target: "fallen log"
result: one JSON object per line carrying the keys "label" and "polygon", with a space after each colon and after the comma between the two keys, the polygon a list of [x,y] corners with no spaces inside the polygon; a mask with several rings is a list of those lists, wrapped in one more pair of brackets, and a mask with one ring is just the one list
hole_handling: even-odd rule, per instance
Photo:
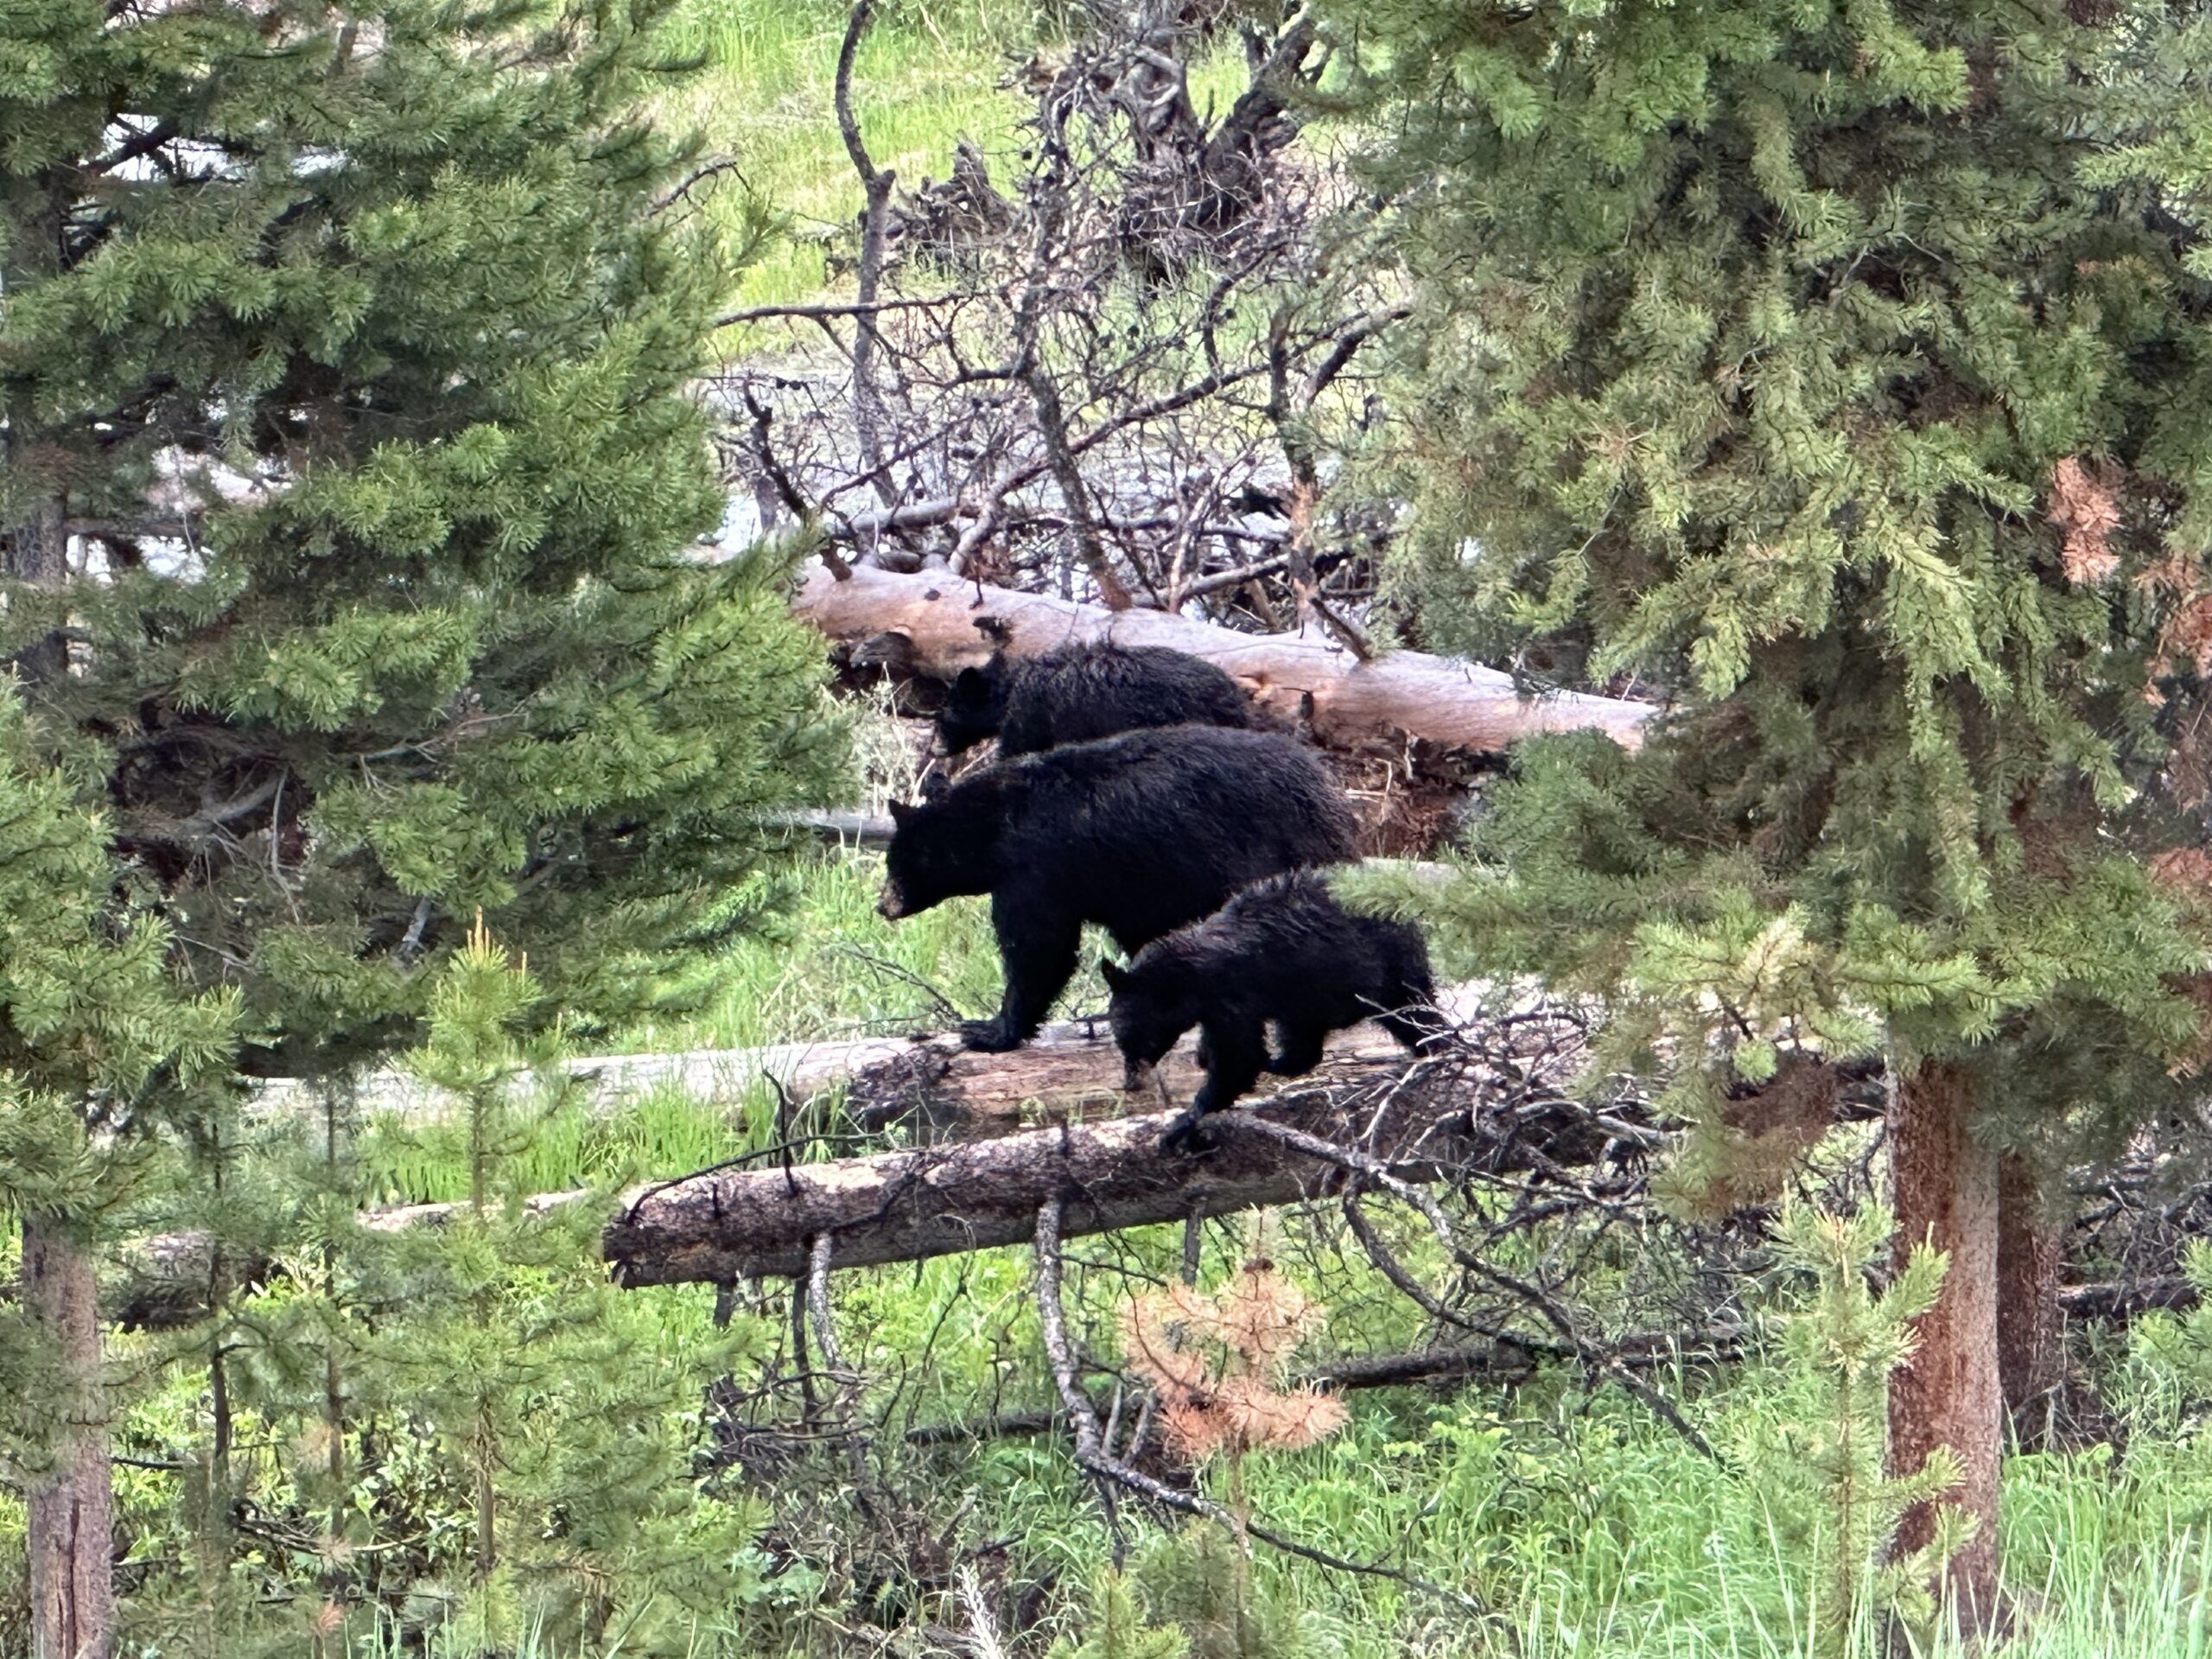
{"label": "fallen log", "polygon": [[[730,1097],[765,1077],[800,1101],[842,1084],[846,1122],[863,1134],[905,1128],[923,1142],[1006,1134],[1029,1120],[1079,1121],[1115,1116],[1129,1109],[1120,1056],[1101,1021],[1078,1020],[1050,1025],[1021,1050],[997,1055],[968,1051],[950,1034],[580,1061],[601,1106],[645,1088],[673,1084],[709,1100]],[[198,1230],[151,1236],[124,1247],[104,1305],[128,1329],[175,1329],[202,1316],[212,1263],[212,1236]],[[1322,1065],[1298,1085],[1355,1090],[1395,1078],[1408,1063],[1405,1051],[1375,1026],[1364,1025],[1332,1035]],[[378,1109],[429,1116],[447,1110],[449,1103],[416,1080],[397,1072],[375,1075],[361,1086]],[[1188,1035],[1154,1069],[1155,1085],[1179,1102],[1194,1094],[1202,1077]],[[462,1205],[429,1202],[365,1212],[360,1224],[384,1232],[444,1222]],[[279,1265],[255,1258],[229,1264],[233,1283],[264,1283]],[[589,1195],[574,1192],[528,1200],[528,1208],[575,1202]],[[1471,987],[1446,989],[1447,1008],[1478,994]],[[1281,1079],[1262,1078],[1259,1098]]]}
{"label": "fallen log", "polygon": [[824,568],[811,572],[794,601],[794,612],[835,641],[854,642],[895,634],[908,643],[912,666],[938,679],[985,661],[993,648],[974,623],[988,615],[1004,623],[1014,653],[1032,656],[1074,639],[1109,639],[1126,645],[1167,646],[1214,662],[1246,686],[1262,707],[1294,720],[1309,699],[1314,740],[1334,747],[1406,736],[1474,753],[1496,753],[1533,734],[1595,728],[1632,747],[1654,709],[1648,704],[1567,691],[1523,698],[1510,677],[1493,669],[1416,652],[1393,652],[1366,661],[1316,632],[1248,634],[1160,611],[1119,611],[963,581],[943,570],[904,574],[861,565],[841,580]]}
{"label": "fallen log", "polygon": [[1442,1166],[1519,1169],[1522,1133],[1541,1133],[1545,1159],[1559,1165],[1591,1163],[1619,1148],[1639,1154],[1660,1139],[1657,1133],[1580,1113],[1545,1091],[1515,1084],[1516,1099],[1477,1103],[1491,1079],[1457,1056],[1423,1062],[1350,1089],[1322,1075],[1212,1120],[1215,1147],[1202,1154],[1161,1152],[1160,1143],[1174,1115],[1165,1111],[784,1168],[710,1172],[646,1189],[602,1234],[602,1253],[626,1287],[808,1274],[816,1240],[827,1237],[836,1268],[916,1261],[1031,1240],[1041,1206],[1061,1198],[1065,1237],[1300,1201],[1331,1190],[1342,1166],[1240,1128],[1249,1115],[1344,1148],[1402,1180],[1433,1180]]}

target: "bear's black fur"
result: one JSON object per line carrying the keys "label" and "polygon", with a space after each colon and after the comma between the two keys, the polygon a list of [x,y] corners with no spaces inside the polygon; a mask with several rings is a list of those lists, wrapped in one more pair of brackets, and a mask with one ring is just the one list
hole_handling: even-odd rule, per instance
{"label": "bear's black fur", "polygon": [[936,723],[944,753],[957,754],[989,737],[997,735],[1001,758],[1009,758],[1146,728],[1190,723],[1242,729],[1255,725],[1250,706],[1236,683],[1220,669],[1199,658],[1164,647],[1128,647],[1096,640],[1066,645],[1032,659],[1010,658],[1001,650],[982,668],[963,669],[954,679]]}
{"label": "bear's black fur", "polygon": [[1033,1033],[1074,972],[1083,923],[1102,925],[1127,953],[1217,910],[1238,889],[1272,874],[1351,858],[1355,824],[1344,797],[1311,752],[1282,734],[1185,725],[1062,747],[988,768],[918,805],[896,804],[880,912],[893,919],[925,910],[951,896],[988,893],[1006,976],[1001,1014],[963,1027],[969,1046],[995,1052],[1014,1048]]}
{"label": "bear's black fur", "polygon": [[[1441,1034],[1425,943],[1417,927],[1350,912],[1337,901],[1322,875],[1305,871],[1262,880],[1242,891],[1217,913],[1160,938],[1139,953],[1128,969],[1101,963],[1112,994],[1109,1016],[1134,1088],[1185,1031],[1198,1025],[1206,1082],[1162,1142],[1171,1147],[1187,1140],[1205,1114],[1227,1107],[1253,1086],[1264,1069],[1286,1076],[1303,1075],[1319,1063],[1326,1034],[1372,1018],[1411,1050]],[[1264,1029],[1270,1020],[1276,1026],[1281,1052],[1268,1058]]]}

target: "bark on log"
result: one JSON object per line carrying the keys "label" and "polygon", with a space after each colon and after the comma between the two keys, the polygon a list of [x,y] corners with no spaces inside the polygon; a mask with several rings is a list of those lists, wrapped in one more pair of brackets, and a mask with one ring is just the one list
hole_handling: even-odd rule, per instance
{"label": "bark on log", "polygon": [[[1071,1237],[1185,1218],[1197,1208],[1211,1217],[1315,1196],[1336,1185],[1340,1168],[1237,1128],[1247,1111],[1383,1161],[1405,1180],[1433,1179],[1440,1163],[1516,1169],[1514,1112],[1472,1114],[1484,1082],[1454,1065],[1433,1061],[1380,1087],[1332,1088],[1326,1077],[1302,1079],[1271,1101],[1221,1114],[1211,1122],[1217,1145],[1205,1154],[1162,1154],[1159,1143],[1174,1115],[1164,1112],[787,1168],[709,1173],[646,1190],[602,1235],[603,1253],[625,1286],[726,1281],[740,1277],[796,1276],[808,1272],[812,1241],[829,1235],[838,1268],[906,1262],[1029,1241],[1039,1208],[1054,1196],[1064,1199],[1063,1236]],[[1603,1154],[1610,1137],[1585,1130],[1555,1138],[1545,1149],[1554,1160],[1588,1162]]]}
{"label": "bark on log", "polygon": [[[705,1099],[730,1098],[762,1076],[772,1078],[800,1101],[842,1083],[849,1121],[864,1132],[905,1127],[925,1142],[1009,1133],[1027,1116],[1062,1120],[1103,1117],[1128,1110],[1121,1059],[1102,1021],[1050,1024],[1023,1049],[999,1055],[967,1051],[955,1036],[889,1038],[582,1061],[603,1103],[648,1087],[676,1083]],[[104,1314],[129,1329],[173,1330],[204,1315],[213,1240],[206,1232],[185,1231],[154,1236],[128,1246],[102,1300]],[[1349,1092],[1395,1077],[1409,1063],[1406,1052],[1376,1027],[1363,1025],[1332,1036],[1323,1065],[1296,1085]],[[448,1109],[446,1101],[404,1073],[380,1073],[363,1084],[379,1109],[426,1116]],[[1202,1078],[1188,1035],[1157,1066],[1154,1077],[1176,1101],[1191,1097]],[[373,1211],[360,1217],[363,1225],[383,1231],[443,1221],[455,1210],[451,1204],[423,1204]],[[274,1265],[250,1260],[231,1263],[236,1283],[264,1283]],[[1448,1011],[1471,1007],[1478,988],[1449,988],[1440,995]],[[530,1201],[535,1205],[572,1202],[586,1195],[563,1192]],[[1263,1077],[1258,1098],[1281,1080]]]}
{"label": "bark on log", "polygon": [[1033,655],[1074,639],[1109,638],[1128,645],[1163,645],[1212,661],[1243,683],[1262,706],[1292,719],[1310,694],[1313,736],[1326,746],[1348,746],[1405,735],[1477,753],[1497,753],[1530,734],[1596,728],[1627,746],[1637,745],[1651,705],[1571,692],[1524,700],[1506,674],[1478,665],[1414,652],[1395,652],[1366,663],[1317,634],[1247,634],[1159,611],[1118,611],[965,582],[941,570],[906,574],[858,566],[842,581],[823,569],[810,573],[795,602],[795,613],[834,640],[855,641],[889,633],[910,641],[915,667],[938,678],[985,661],[992,647],[973,625],[978,617],[995,616],[1007,626],[1015,654]]}

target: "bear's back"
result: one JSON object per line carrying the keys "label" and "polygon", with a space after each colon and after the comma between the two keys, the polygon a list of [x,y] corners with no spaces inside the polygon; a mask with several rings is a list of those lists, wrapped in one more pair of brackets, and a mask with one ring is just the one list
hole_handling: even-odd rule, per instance
{"label": "bear's back", "polygon": [[1312,753],[1287,736],[1245,729],[1187,725],[1142,730],[1005,763],[1004,864],[1018,878],[1069,894],[1090,919],[1108,926],[1127,949],[1213,912],[1240,888],[1284,871],[1347,861],[1353,856],[1355,824],[1347,800]]}
{"label": "bear's back", "polygon": [[1243,729],[1253,723],[1249,704],[1234,679],[1209,662],[1166,647],[1127,647],[1103,640],[1074,644],[1014,664],[1000,740],[1001,755],[1014,757],[1140,730],[1190,724]]}

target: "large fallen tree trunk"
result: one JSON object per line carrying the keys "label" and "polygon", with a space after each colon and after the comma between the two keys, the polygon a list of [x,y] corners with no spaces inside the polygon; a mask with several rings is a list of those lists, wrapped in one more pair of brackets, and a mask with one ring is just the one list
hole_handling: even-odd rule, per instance
{"label": "large fallen tree trunk", "polygon": [[[1427,1061],[1358,1087],[1332,1086],[1328,1078],[1303,1079],[1272,1100],[1212,1119],[1213,1148],[1198,1154],[1160,1150],[1173,1114],[1161,1112],[785,1168],[710,1172],[646,1190],[603,1233],[603,1254],[630,1287],[808,1274],[817,1239],[829,1239],[830,1266],[846,1268],[914,1261],[1031,1240],[1039,1207],[1056,1197],[1064,1200],[1063,1236],[1074,1236],[1296,1201],[1328,1190],[1352,1159],[1402,1180],[1431,1180],[1442,1169],[1504,1171],[1528,1167],[1527,1139],[1535,1138],[1548,1165],[1590,1165],[1612,1154],[1639,1155],[1661,1138],[1656,1131],[1581,1110],[1518,1078],[1508,1083],[1457,1056]],[[1289,1147],[1246,1122],[1250,1116],[1342,1150],[1328,1158]]]}
{"label": "large fallen tree trunk", "polygon": [[[1129,1109],[1121,1058],[1101,1022],[1078,1020],[1049,1025],[1023,1049],[998,1055],[967,1051],[955,1035],[860,1040],[582,1061],[597,1105],[651,1086],[677,1084],[707,1099],[726,1098],[766,1077],[798,1101],[842,1084],[846,1090],[845,1122],[865,1134],[904,1128],[923,1142],[1003,1135],[1018,1128],[1025,1118],[1066,1121],[1112,1116]],[[129,1328],[164,1329],[190,1323],[204,1313],[211,1259],[212,1236],[200,1230],[150,1236],[125,1247],[103,1301],[106,1313]],[[1365,1024],[1332,1036],[1323,1065],[1297,1085],[1351,1093],[1391,1081],[1409,1064],[1405,1051],[1377,1027]],[[362,1087],[382,1109],[435,1114],[448,1110],[448,1102],[404,1073],[385,1073],[367,1079]],[[1155,1067],[1155,1084],[1179,1102],[1195,1093],[1202,1077],[1188,1035]],[[379,1231],[444,1222],[466,1205],[429,1202],[365,1213],[360,1224]],[[278,1263],[232,1261],[233,1281],[251,1285],[278,1271]],[[531,1199],[530,1207],[577,1202],[589,1195],[574,1192]],[[1442,994],[1447,1009],[1477,995],[1473,988],[1454,988]],[[1281,1080],[1267,1077],[1259,1085],[1258,1098]],[[1159,1097],[1149,1090],[1135,1103],[1151,1105]],[[833,1166],[800,1163],[800,1172]]]}
{"label": "large fallen tree trunk", "polygon": [[1509,676],[1495,670],[1415,652],[1393,652],[1366,661],[1316,633],[1250,634],[1158,611],[1109,609],[963,581],[940,570],[904,574],[861,565],[841,579],[824,568],[810,575],[795,602],[796,613],[833,639],[851,642],[897,634],[910,645],[912,666],[938,679],[985,660],[992,648],[974,622],[988,615],[1004,625],[1016,655],[1033,655],[1072,640],[1109,638],[1125,645],[1167,646],[1213,662],[1245,684],[1262,706],[1296,719],[1310,696],[1312,729],[1318,742],[1349,746],[1405,734],[1456,749],[1490,753],[1535,733],[1597,728],[1627,746],[1637,744],[1651,705],[1573,692],[1524,699]]}

